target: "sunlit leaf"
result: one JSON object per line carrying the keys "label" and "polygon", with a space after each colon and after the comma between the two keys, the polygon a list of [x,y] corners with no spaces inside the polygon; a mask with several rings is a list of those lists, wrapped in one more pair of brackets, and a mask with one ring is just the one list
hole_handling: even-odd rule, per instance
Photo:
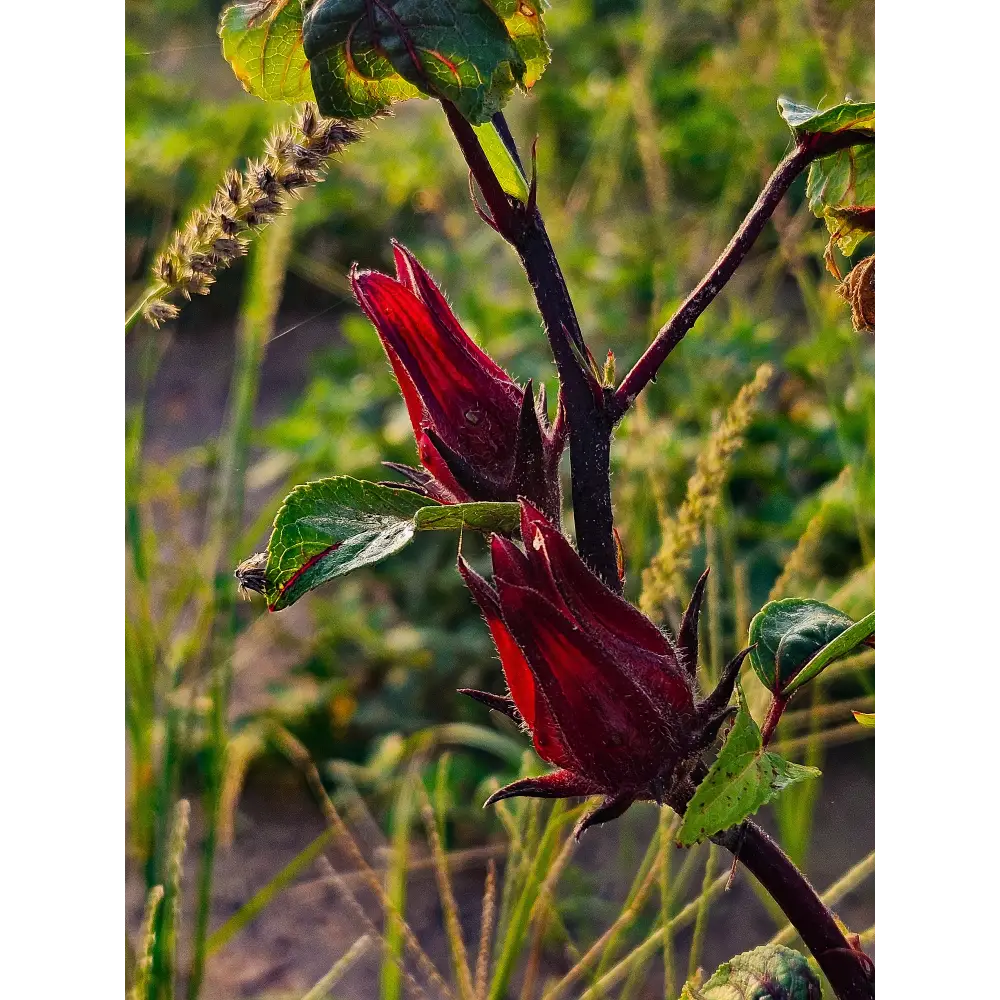
{"label": "sunlit leaf", "polygon": [[411,491],[341,476],[312,482],[295,488],[285,500],[276,517],[267,553],[250,557],[237,567],[236,574],[242,590],[263,592],[271,611],[281,610],[325,582],[381,560],[403,548],[418,530],[454,530],[468,528],[484,532],[513,532],[519,524],[520,509],[517,503],[487,502],[443,505]]}
{"label": "sunlit leaf", "polygon": [[749,628],[750,662],[761,682],[772,692],[780,694],[817,652],[854,624],[852,619],[841,612],[818,601],[795,598],[788,598],[767,603],[752,620]]}
{"label": "sunlit leaf", "polygon": [[859,724],[867,728],[875,729],[875,714],[855,711],[852,711],[852,715]]}
{"label": "sunlit leaf", "polygon": [[821,1000],[820,982],[803,954],[781,945],[766,945],[741,954],[722,964],[705,984],[686,983],[679,1000]]}
{"label": "sunlit leaf", "polygon": [[748,710],[744,694],[739,688],[740,707],[734,724],[719,755],[687,806],[677,838],[679,844],[689,846],[737,824],[751,815],[791,784],[820,774],[819,770],[789,762],[773,752],[764,750],[760,730]]}
{"label": "sunlit leaf", "polygon": [[304,49],[311,63],[313,85],[322,114],[350,118],[368,117],[386,109],[393,102],[420,94],[450,101],[475,125],[486,121],[503,106],[517,85],[528,86],[540,74],[548,57],[539,11],[526,0],[514,7],[507,2],[495,4],[505,12],[506,21],[485,0],[388,0],[378,5],[362,0],[317,0],[309,7],[304,20]]}
{"label": "sunlit leaf", "polygon": [[461,504],[434,506],[426,506],[417,512],[414,519],[415,527],[419,530],[447,529],[454,530],[467,527],[482,531],[511,532],[517,529],[520,522],[520,505],[514,502],[474,502]]}
{"label": "sunlit leaf", "polygon": [[258,97],[269,100],[281,100],[292,103],[314,99],[309,64],[303,51],[302,10],[300,0],[258,0],[258,2],[235,4],[223,13],[219,29],[223,53],[245,90]]}
{"label": "sunlit leaf", "polygon": [[873,140],[875,127],[875,103],[852,102],[848,101],[822,111],[805,105],[798,104],[783,97],[777,101],[779,111],[797,139],[816,133],[835,133],[848,130],[870,132]]}
{"label": "sunlit leaf", "polygon": [[286,607],[317,586],[360,567],[374,563],[399,550],[409,542],[415,530],[413,519],[417,512],[433,502],[415,493],[341,476],[309,483],[295,488],[285,500],[276,517],[268,549],[265,594],[270,610],[275,611]]}

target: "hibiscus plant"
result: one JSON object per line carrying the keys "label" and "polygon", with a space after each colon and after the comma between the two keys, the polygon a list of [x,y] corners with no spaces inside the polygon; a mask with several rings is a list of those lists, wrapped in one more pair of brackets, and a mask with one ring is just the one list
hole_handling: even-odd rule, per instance
{"label": "hibiscus plant", "polygon": [[[430,275],[408,249],[394,244],[396,276],[355,268],[349,278],[358,303],[380,337],[411,422],[420,466],[390,465],[396,481],[375,483],[338,475],[295,488],[278,511],[268,547],[236,569],[242,588],[263,593],[270,611],[280,611],[320,584],[390,556],[426,529],[482,533],[490,545],[492,581],[482,577],[459,555],[457,568],[484,617],[499,654],[507,690],[462,692],[519,724],[550,771],[499,788],[487,804],[515,796],[595,798],[575,833],[618,818],[638,799],[669,806],[682,818],[675,838],[684,846],[711,839],[752,872],[789,918],[840,1000],[874,996],[874,966],[781,848],[749,817],[784,788],[819,773],[766,749],[788,700],[836,658],[874,639],[874,613],[858,622],[814,600],[773,601],[754,618],[746,647],[724,668],[711,691],[698,691],[698,627],[708,569],[698,582],[675,635],[658,626],[623,597],[623,562],[612,503],[610,465],[613,430],[741,263],[793,181],[807,170],[810,205],[831,231],[831,244],[849,252],[873,229],[874,105],[849,101],[820,111],[780,99],[778,108],[791,130],[791,147],[719,259],[619,382],[612,363],[600,369],[587,345],[538,205],[534,149],[523,160],[501,112],[511,95],[536,83],[549,59],[540,0],[261,0],[228,8],[220,26],[224,52],[245,88],[263,99],[316,103],[301,114],[303,135],[386,113],[392,103],[415,96],[438,100],[469,168],[473,208],[517,253],[533,293],[560,383],[557,400],[518,382],[471,340]],[[859,327],[874,322],[874,261],[871,257],[844,282]],[[761,727],[750,714],[738,680],[746,656],[774,698]],[[299,184],[296,147],[288,145],[287,168],[272,168],[259,186],[272,201]],[[803,961],[781,990],[752,996],[817,996],[818,980]],[[568,446],[570,495],[563,497],[559,460]],[[220,226],[221,255],[237,238]],[[566,508],[572,511],[573,541],[564,527]],[[763,963],[789,960],[773,952]]]}

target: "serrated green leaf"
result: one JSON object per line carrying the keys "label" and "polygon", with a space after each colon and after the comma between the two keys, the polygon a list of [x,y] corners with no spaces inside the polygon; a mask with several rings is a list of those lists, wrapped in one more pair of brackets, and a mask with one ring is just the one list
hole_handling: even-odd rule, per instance
{"label": "serrated green leaf", "polygon": [[362,0],[317,0],[307,11],[303,25],[304,50],[310,61],[312,82],[320,112],[327,116],[354,119],[367,118],[386,110],[394,102],[419,96],[420,91],[401,76],[375,42]]}
{"label": "serrated green leaf", "polygon": [[551,58],[551,53],[545,37],[541,0],[489,0],[490,5],[503,22],[526,68],[521,84],[526,88],[530,88],[541,77]]}
{"label": "serrated green leaf", "polygon": [[699,986],[694,983],[686,983],[679,1000],[821,1000],[822,995],[820,982],[803,954],[781,945],[766,945],[741,954],[720,966],[708,981]]}
{"label": "serrated green leaf", "polygon": [[427,506],[416,512],[414,523],[417,530],[455,530],[465,527],[487,532],[510,532],[516,530],[520,521],[520,505],[513,502],[471,502],[462,504]]}
{"label": "serrated green leaf", "polygon": [[250,3],[236,4],[226,9],[221,18],[219,29],[223,54],[246,91],[260,98],[294,103],[314,99],[309,65],[303,50],[303,14],[300,0],[260,0]]}
{"label": "serrated green leaf", "polygon": [[856,711],[852,711],[852,715],[859,724],[866,728],[875,729],[875,713],[865,713]]}
{"label": "serrated green leaf", "polygon": [[826,208],[825,217],[832,241],[845,256],[851,256],[862,241],[875,231],[875,210],[873,206],[852,206],[840,208]]}
{"label": "serrated green leaf", "polygon": [[340,476],[309,483],[295,488],[285,500],[276,517],[268,549],[265,594],[270,610],[276,611],[288,606],[319,585],[360,567],[376,562],[397,551],[409,542],[415,530],[413,519],[417,512],[434,502],[413,492]]}
{"label": "serrated green leaf", "polygon": [[763,684],[775,694],[781,694],[816,653],[855,623],[845,614],[818,601],[792,598],[767,603],[751,622],[749,630],[750,658],[752,667]]}
{"label": "serrated green leaf", "polygon": [[874,228],[875,180],[875,146],[871,144],[850,147],[811,163],[807,181],[806,194],[810,208],[816,216],[824,219],[832,239],[846,256],[852,254],[860,243]]}
{"label": "serrated green leaf", "polygon": [[791,129],[797,140],[809,135],[820,133],[834,133],[848,130],[870,132],[873,140],[875,128],[875,103],[852,102],[848,101],[823,111],[793,102],[781,96],[777,102],[779,112]]}
{"label": "serrated green leaf", "polygon": [[738,688],[740,705],[734,724],[719,755],[687,806],[677,838],[679,844],[689,846],[737,824],[751,815],[791,784],[821,774],[818,769],[789,762],[772,752],[764,750],[760,730],[748,710],[742,688]]}
{"label": "serrated green leaf", "polygon": [[393,102],[421,94],[453,102],[472,124],[482,124],[504,105],[516,85],[529,86],[532,72],[539,74],[548,58],[540,15],[526,0],[511,14],[510,28],[485,0],[386,0],[378,5],[362,0],[314,0],[304,19],[304,51],[310,60],[313,86],[322,114],[353,118],[368,117],[387,108]]}

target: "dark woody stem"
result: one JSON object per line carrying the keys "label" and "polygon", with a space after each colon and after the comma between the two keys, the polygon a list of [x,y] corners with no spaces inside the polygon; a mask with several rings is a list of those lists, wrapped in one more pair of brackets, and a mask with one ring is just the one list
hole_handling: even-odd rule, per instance
{"label": "dark woody stem", "polygon": [[831,913],[805,877],[775,842],[761,828],[750,820],[712,837],[714,842],[728,849],[757,879],[781,908],[817,961],[839,1000],[874,1000],[874,975],[872,961],[852,948]]}
{"label": "dark woody stem", "polygon": [[[621,593],[614,537],[610,487],[610,447],[613,424],[606,403],[605,392],[587,366],[588,353],[570,297],[541,215],[533,198],[527,206],[505,194],[470,124],[450,102],[442,101],[448,120],[499,234],[517,251],[532,288],[558,371],[569,426],[572,496],[579,553],[609,587]],[[501,114],[493,118],[506,144],[510,135]]]}
{"label": "dark woody stem", "polygon": [[728,245],[707,274],[658,333],[652,343],[617,388],[610,406],[613,423],[621,418],[648,383],[654,380],[661,365],[733,275],[762,231],[767,221],[797,176],[814,160],[851,146],[875,142],[872,133],[859,130],[846,130],[838,133],[816,133],[800,141],[775,169],[751,210]]}

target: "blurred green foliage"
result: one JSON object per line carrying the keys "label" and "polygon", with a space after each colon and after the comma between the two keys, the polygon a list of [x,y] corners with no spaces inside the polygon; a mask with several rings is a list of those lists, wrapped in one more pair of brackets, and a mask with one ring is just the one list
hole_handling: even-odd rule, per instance
{"label": "blurred green foliage", "polygon": [[[872,5],[838,0],[680,0],[676,3],[557,0],[547,14],[553,63],[530,96],[514,98],[506,113],[523,152],[538,137],[539,201],[595,358],[615,352],[619,378],[724,246],[790,142],[774,104],[779,94],[812,105],[872,96]],[[778,372],[738,455],[713,533],[714,548],[694,554],[693,577],[709,559],[718,574],[726,655],[743,643],[739,628],[762,605],[798,539],[821,505],[820,491],[851,465],[849,487],[829,506],[806,597],[847,593],[841,607],[856,617],[871,609],[873,545],[873,352],[870,339],[856,333],[822,259],[827,233],[807,210],[801,178],[739,273],[684,341],[617,436],[613,482],[632,595],[659,541],[654,479],[672,510],[681,502],[696,454],[718,415],[765,360]],[[288,413],[256,431],[247,516],[258,547],[287,487],[329,474],[388,479],[380,461],[415,461],[408,422],[377,337],[349,299],[345,277],[352,262],[389,269],[391,236],[409,245],[438,280],[466,327],[516,378],[556,383],[529,289],[510,250],[471,211],[465,167],[436,103],[416,99],[366,129],[366,137],[335,162],[326,181],[297,207],[285,311],[298,317],[319,314],[329,333],[328,349],[308,361],[312,377]],[[250,671],[276,649],[286,665],[258,697],[234,702],[237,726],[272,717],[300,737],[319,759],[397,761],[386,743],[444,721],[505,727],[453,693],[461,685],[500,690],[502,681],[489,636],[454,570],[455,538],[433,533],[377,568],[333,584],[302,602],[309,624],[286,627],[281,614],[262,621],[259,603],[237,609]],[[270,127],[292,111],[245,96],[217,48],[218,0],[128,0],[126,63],[126,299],[137,298],[155,254],[191,210],[209,197],[225,169],[258,154]],[[142,468],[142,500],[158,523],[156,567],[166,586],[190,573],[177,554],[213,447],[201,448]],[[208,297],[186,306],[178,324],[188,336],[235,319],[241,266]],[[515,767],[480,752],[480,764],[452,767],[464,804],[487,773]],[[477,540],[465,539],[466,555],[481,562]],[[133,334],[134,357],[152,331]],[[378,786],[378,768],[356,776]]]}

